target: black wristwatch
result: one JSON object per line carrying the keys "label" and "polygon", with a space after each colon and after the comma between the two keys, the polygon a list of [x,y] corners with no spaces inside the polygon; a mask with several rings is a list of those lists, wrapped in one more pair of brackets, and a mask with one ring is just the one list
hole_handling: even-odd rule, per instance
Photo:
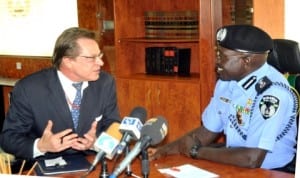
{"label": "black wristwatch", "polygon": [[192,146],[190,150],[190,157],[194,159],[197,159],[198,154],[198,150],[201,148],[201,144],[197,144],[193,146]]}

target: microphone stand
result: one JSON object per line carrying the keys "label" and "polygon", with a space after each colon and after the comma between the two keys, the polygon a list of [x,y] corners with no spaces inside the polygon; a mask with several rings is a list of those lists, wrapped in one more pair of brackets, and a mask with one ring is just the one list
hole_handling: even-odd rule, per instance
{"label": "microphone stand", "polygon": [[[131,177],[140,178],[140,177],[134,174],[131,169],[131,165],[129,163],[126,168],[125,173],[126,176],[124,177]],[[129,154],[130,150],[129,145],[126,145],[125,150],[125,157]]]}
{"label": "microphone stand", "polygon": [[[125,173],[127,176],[132,176],[132,174],[131,165],[129,164],[128,163]],[[125,155],[127,156],[130,151],[129,145],[126,145],[125,150]]]}
{"label": "microphone stand", "polygon": [[146,149],[143,149],[142,152],[142,172],[143,178],[148,178],[150,170],[149,168],[149,164],[148,153]]}
{"label": "microphone stand", "polygon": [[109,178],[109,176],[107,164],[106,159],[103,158],[102,160],[101,171],[99,178]]}

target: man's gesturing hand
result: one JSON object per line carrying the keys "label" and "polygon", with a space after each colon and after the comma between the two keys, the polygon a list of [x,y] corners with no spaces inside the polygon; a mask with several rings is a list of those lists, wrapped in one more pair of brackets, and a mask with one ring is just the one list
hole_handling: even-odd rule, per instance
{"label": "man's gesturing hand", "polygon": [[50,120],[49,120],[45,129],[42,136],[38,142],[37,146],[40,151],[43,152],[59,152],[69,148],[78,140],[78,135],[74,133],[72,133],[72,129],[67,129],[62,131],[55,134],[52,132],[53,122]]}
{"label": "man's gesturing hand", "polygon": [[99,122],[95,121],[94,121],[91,126],[90,130],[85,134],[84,133],[84,137],[79,137],[76,142],[73,143],[72,148],[78,150],[84,150],[91,149],[93,146],[96,139],[96,133],[97,123]]}

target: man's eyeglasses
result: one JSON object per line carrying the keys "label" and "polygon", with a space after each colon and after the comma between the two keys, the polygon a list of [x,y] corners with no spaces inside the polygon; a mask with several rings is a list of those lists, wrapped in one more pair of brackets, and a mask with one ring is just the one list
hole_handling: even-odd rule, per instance
{"label": "man's eyeglasses", "polygon": [[89,56],[81,55],[76,57],[79,57],[86,58],[86,61],[89,62],[94,62],[98,59],[102,60],[101,59],[103,58],[104,54],[102,51],[99,55],[95,56]]}

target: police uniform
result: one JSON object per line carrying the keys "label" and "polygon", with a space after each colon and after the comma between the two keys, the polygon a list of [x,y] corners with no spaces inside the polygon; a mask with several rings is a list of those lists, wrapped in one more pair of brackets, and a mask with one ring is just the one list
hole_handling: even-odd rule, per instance
{"label": "police uniform", "polygon": [[[294,147],[296,143],[297,128],[296,123],[296,117],[298,109],[298,104],[297,97],[290,88],[288,82],[284,76],[269,64],[265,64],[239,81],[226,81],[218,80],[215,89],[214,94],[209,104],[205,110],[202,116],[203,125],[209,130],[213,132],[223,132],[226,136],[226,147],[243,147],[260,148],[268,151],[261,167],[269,169],[282,167],[289,163],[293,158],[296,152]],[[260,53],[271,49],[269,36],[262,35],[258,37],[262,32],[254,26],[235,26],[231,30],[231,26],[224,27],[218,31],[217,38],[221,46],[239,51],[247,51]],[[240,37],[245,39],[238,41],[234,39]],[[244,36],[251,33],[249,39]],[[257,37],[261,41],[253,42]],[[255,43],[264,43],[261,47]],[[250,38],[252,43],[248,45]]]}

